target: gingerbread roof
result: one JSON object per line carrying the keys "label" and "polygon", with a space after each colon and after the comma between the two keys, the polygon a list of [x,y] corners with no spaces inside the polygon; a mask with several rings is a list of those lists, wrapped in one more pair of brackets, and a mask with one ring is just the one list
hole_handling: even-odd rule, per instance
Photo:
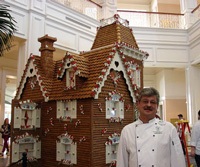
{"label": "gingerbread roof", "polygon": [[[117,42],[114,40],[112,41],[115,43],[104,41],[100,46],[99,41],[101,41],[103,34],[97,35],[91,51],[85,52],[78,54],[71,54],[67,52],[63,59],[58,61],[53,61],[51,68],[52,68],[52,77],[47,77],[44,70],[43,66],[45,66],[44,62],[41,62],[42,56],[48,56],[47,53],[53,49],[48,50],[48,46],[45,46],[48,51],[44,55],[38,56],[32,54],[28,61],[21,81],[15,98],[20,99],[27,77],[37,76],[36,77],[43,95],[45,101],[52,100],[68,100],[73,99],[94,98],[98,98],[99,93],[100,93],[106,79],[109,74],[111,69],[118,71],[122,71],[126,80],[127,85],[131,95],[135,102],[135,92],[137,89],[136,85],[132,84],[129,69],[130,63],[135,63],[128,61],[130,57],[136,60],[142,61],[149,55],[145,52],[139,50],[134,38],[132,34],[128,34],[133,37],[127,38],[128,31],[131,32],[128,28],[116,22],[116,19],[115,22],[109,25],[106,25],[106,28],[111,30],[119,26],[121,31],[120,33],[122,41]],[[69,67],[73,70],[78,77],[83,79],[84,81],[82,85],[79,85],[78,89],[74,88],[70,88],[66,87],[66,81],[63,80],[65,72]],[[99,32],[104,32],[100,30],[105,28],[105,27],[100,27]],[[112,36],[116,36],[117,30]],[[56,40],[53,38],[52,43]],[[125,32],[125,36],[123,36],[123,32]],[[49,40],[48,36],[45,37]],[[110,39],[115,39],[114,37]],[[105,36],[108,34],[103,35]]]}
{"label": "gingerbread roof", "polygon": [[[92,49],[94,49],[102,47],[116,43],[125,43],[137,49],[139,49],[139,48],[135,39],[133,35],[132,29],[128,26],[128,21],[120,18],[117,14],[113,17],[106,20],[101,20],[101,22],[102,26],[99,28],[95,39],[93,44]],[[108,22],[112,22],[110,21],[114,22],[112,24],[108,24]]]}

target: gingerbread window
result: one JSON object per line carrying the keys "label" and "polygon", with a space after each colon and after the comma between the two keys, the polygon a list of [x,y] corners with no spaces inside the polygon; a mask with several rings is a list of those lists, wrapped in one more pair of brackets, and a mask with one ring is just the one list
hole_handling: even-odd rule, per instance
{"label": "gingerbread window", "polygon": [[106,119],[115,119],[119,120],[124,119],[124,101],[122,97],[123,96],[119,94],[115,91],[114,91],[110,93],[109,92],[109,96],[110,97],[106,98]]}
{"label": "gingerbread window", "polygon": [[140,80],[141,76],[141,70],[140,70],[138,65],[136,64],[131,64],[129,68],[130,68],[131,76],[132,84],[133,84],[140,88],[141,84],[141,78]]}
{"label": "gingerbread window", "polygon": [[112,164],[116,163],[117,153],[118,146],[119,144],[120,134],[116,133],[113,134],[108,137],[108,139],[106,143],[105,142],[106,152],[106,164]]}
{"label": "gingerbread window", "polygon": [[36,108],[36,103],[33,102],[29,100],[21,102],[20,103],[20,107],[14,107],[14,128],[19,128],[23,130],[30,129],[40,128],[41,110],[40,108]]}
{"label": "gingerbread window", "polygon": [[67,101],[57,101],[57,118],[60,119],[65,120],[63,121],[68,120],[69,120],[77,118],[77,101],[75,100],[69,100]]}
{"label": "gingerbread window", "polygon": [[76,142],[73,141],[73,136],[72,136],[67,133],[63,134],[57,137],[60,139],[57,141],[56,156],[56,160],[62,162],[60,163],[68,165],[77,164],[77,146]]}
{"label": "gingerbread window", "polygon": [[19,161],[17,160],[21,159],[23,153],[25,152],[27,153],[27,157],[28,159],[32,159],[37,158],[37,159],[41,158],[41,141],[37,138],[39,137],[34,137],[31,135],[27,133],[26,133],[21,136],[17,136],[17,138],[13,141],[12,146],[12,157],[11,161],[14,162]]}
{"label": "gingerbread window", "polygon": [[66,86],[68,89],[76,87],[75,86],[75,72],[69,68],[69,69],[66,70]]}

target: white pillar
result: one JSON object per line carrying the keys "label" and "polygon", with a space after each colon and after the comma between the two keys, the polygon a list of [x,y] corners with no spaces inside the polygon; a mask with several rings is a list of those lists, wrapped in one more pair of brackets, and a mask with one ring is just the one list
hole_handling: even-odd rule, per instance
{"label": "white pillar", "polygon": [[99,0],[99,3],[102,7],[102,19],[104,19],[112,17],[117,13],[117,0]]}
{"label": "white pillar", "polygon": [[[14,69],[5,67],[6,68],[2,67],[4,68],[0,69],[0,81],[1,79],[0,86],[0,126],[2,125],[4,121],[5,109],[5,104],[6,88],[6,83],[7,85],[6,80],[8,75],[12,76],[16,76],[16,71]],[[2,143],[2,139],[0,139],[0,143]],[[9,121],[11,121],[10,119]]]}
{"label": "white pillar", "polygon": [[19,45],[18,59],[17,72],[17,88],[19,85],[20,80],[21,82],[21,78],[23,74],[23,72],[25,68],[25,66],[27,62],[29,56],[28,55],[28,50],[27,52],[28,48],[27,50],[28,46],[27,41],[22,41],[24,42],[20,42]]}
{"label": "white pillar", "polygon": [[191,13],[194,8],[197,7],[197,0],[180,0],[181,13],[184,14],[184,19],[185,21],[184,26],[185,28],[189,28],[193,23],[194,19],[193,20],[194,15]]}
{"label": "white pillar", "polygon": [[200,67],[190,66],[186,68],[186,73],[185,71],[186,77],[186,91],[187,109],[188,119],[191,125],[192,125],[197,121],[198,117],[198,112],[200,109],[200,85],[199,87],[200,79]]}

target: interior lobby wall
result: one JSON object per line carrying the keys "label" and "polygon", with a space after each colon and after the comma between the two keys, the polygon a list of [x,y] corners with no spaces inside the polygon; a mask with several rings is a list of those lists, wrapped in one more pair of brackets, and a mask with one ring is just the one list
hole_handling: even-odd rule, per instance
{"label": "interior lobby wall", "polygon": [[165,100],[166,114],[166,119],[167,121],[171,121],[171,119],[178,118],[178,114],[183,114],[183,116],[187,121],[187,114],[186,99],[167,99]]}
{"label": "interior lobby wall", "polygon": [[180,5],[174,5],[176,4],[170,5],[172,4],[167,4],[159,3],[158,6],[158,12],[174,13],[180,13],[181,12],[180,9]]}

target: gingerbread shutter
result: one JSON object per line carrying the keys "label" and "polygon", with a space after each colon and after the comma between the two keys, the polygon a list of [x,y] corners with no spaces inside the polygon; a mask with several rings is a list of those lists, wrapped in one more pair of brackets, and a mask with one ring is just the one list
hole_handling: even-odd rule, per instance
{"label": "gingerbread shutter", "polygon": [[60,118],[64,116],[64,106],[62,101],[57,101],[57,118]]}
{"label": "gingerbread shutter", "polygon": [[17,107],[15,107],[14,110],[14,128],[21,128],[21,118],[22,120],[21,115],[22,111],[21,108]]}
{"label": "gingerbread shutter", "polygon": [[76,143],[72,143],[71,146],[71,163],[73,164],[77,164],[77,147]]}
{"label": "gingerbread shutter", "polygon": [[12,162],[16,162],[22,157],[19,157],[19,144],[14,142],[12,144]]}
{"label": "gingerbread shutter", "polygon": [[57,146],[56,159],[57,161],[61,161],[61,160],[65,159],[65,145],[61,144],[63,143],[57,142],[56,145]]}
{"label": "gingerbread shutter", "polygon": [[41,116],[41,109],[36,109],[36,128],[40,128]]}
{"label": "gingerbread shutter", "polygon": [[41,141],[38,141],[34,143],[34,157],[39,158],[41,158]]}

